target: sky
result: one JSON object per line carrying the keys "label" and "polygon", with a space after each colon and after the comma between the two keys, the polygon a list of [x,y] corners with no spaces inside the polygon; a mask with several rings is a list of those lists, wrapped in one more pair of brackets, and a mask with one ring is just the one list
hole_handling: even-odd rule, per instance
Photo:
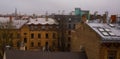
{"label": "sky", "polygon": [[14,12],[15,8],[17,8],[18,12],[18,13],[23,14],[34,14],[32,13],[37,14],[45,14],[46,12],[46,10],[49,14],[54,13],[58,13],[58,11],[62,12],[63,9],[65,12],[65,13],[69,13],[70,11],[74,11],[75,8],[81,8],[83,10],[89,10],[91,14],[92,13],[95,13],[93,12],[98,11],[98,14],[102,14],[106,11],[108,11],[110,15],[111,14],[120,14],[120,6],[119,8],[120,4],[120,0],[0,0],[0,14],[9,14]]}

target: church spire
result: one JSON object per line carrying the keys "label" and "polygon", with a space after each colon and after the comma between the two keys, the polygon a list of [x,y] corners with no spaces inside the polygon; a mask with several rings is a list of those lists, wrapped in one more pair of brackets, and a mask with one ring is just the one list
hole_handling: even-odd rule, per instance
{"label": "church spire", "polygon": [[18,16],[17,12],[17,8],[15,8],[15,16],[14,14],[15,18],[16,20]]}

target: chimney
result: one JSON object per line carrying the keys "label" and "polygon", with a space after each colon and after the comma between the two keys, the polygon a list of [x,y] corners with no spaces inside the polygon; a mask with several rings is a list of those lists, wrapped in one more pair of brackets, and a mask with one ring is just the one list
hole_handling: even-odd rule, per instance
{"label": "chimney", "polygon": [[9,16],[9,19],[11,23],[12,21],[12,16]]}
{"label": "chimney", "polygon": [[48,12],[46,10],[46,21],[48,21]]}
{"label": "chimney", "polygon": [[48,17],[46,15],[46,21],[48,21]]}
{"label": "chimney", "polygon": [[111,15],[111,23],[116,23],[116,17],[117,19],[116,15]]}
{"label": "chimney", "polygon": [[83,16],[82,14],[82,23],[85,23],[87,20],[85,13]]}
{"label": "chimney", "polygon": [[105,19],[107,24],[110,24],[110,20],[108,16],[109,14],[109,12],[107,10],[105,13]]}

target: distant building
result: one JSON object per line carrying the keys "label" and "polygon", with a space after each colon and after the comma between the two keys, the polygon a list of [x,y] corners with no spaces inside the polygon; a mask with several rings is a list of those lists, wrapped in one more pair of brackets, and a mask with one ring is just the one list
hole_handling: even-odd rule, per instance
{"label": "distant building", "polygon": [[83,17],[81,16],[84,16],[89,20],[90,17],[89,12],[88,10],[82,10],[79,8],[75,8],[75,15]]}
{"label": "distant building", "polygon": [[71,43],[70,44],[71,40],[71,36],[72,38],[71,31],[75,29],[76,25],[76,24],[80,22],[81,18],[80,16],[72,15],[54,15],[53,19],[54,17],[59,24],[59,31],[58,29],[59,33],[59,45],[60,43],[59,47],[60,46],[62,51],[70,51]]}
{"label": "distant building", "polygon": [[116,24],[111,24],[95,23],[82,23],[78,24],[78,26],[76,30],[72,31],[72,39],[75,39],[71,41],[71,51],[77,52],[80,51],[84,51],[82,50],[86,51],[86,53],[88,57],[88,59],[120,59],[120,33],[119,35],[120,30],[120,26],[116,26]]}

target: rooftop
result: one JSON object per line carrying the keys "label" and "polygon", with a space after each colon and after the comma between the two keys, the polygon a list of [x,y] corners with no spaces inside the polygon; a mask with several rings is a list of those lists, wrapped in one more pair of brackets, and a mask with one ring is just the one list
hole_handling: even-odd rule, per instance
{"label": "rooftop", "polygon": [[111,24],[97,23],[87,23],[93,30],[101,36],[103,42],[119,42],[120,44],[120,32],[119,34],[120,30],[120,26],[119,26],[116,24]]}
{"label": "rooftop", "polygon": [[27,51],[13,50],[7,50],[5,55],[4,53],[4,58],[9,59],[87,59],[86,54],[83,52],[48,52],[34,51]]}
{"label": "rooftop", "polygon": [[48,19],[44,18],[36,18],[34,19],[30,19],[28,23],[27,22],[28,25],[33,24],[35,25],[40,24],[44,25],[47,24],[58,24],[55,20],[51,18],[46,18]]}
{"label": "rooftop", "polygon": [[[11,21],[12,21],[12,27],[13,25],[14,29],[18,29],[22,27],[24,24],[28,22],[28,20],[15,20],[13,17]],[[9,25],[10,20],[9,17],[0,17],[0,24],[3,26]]]}

